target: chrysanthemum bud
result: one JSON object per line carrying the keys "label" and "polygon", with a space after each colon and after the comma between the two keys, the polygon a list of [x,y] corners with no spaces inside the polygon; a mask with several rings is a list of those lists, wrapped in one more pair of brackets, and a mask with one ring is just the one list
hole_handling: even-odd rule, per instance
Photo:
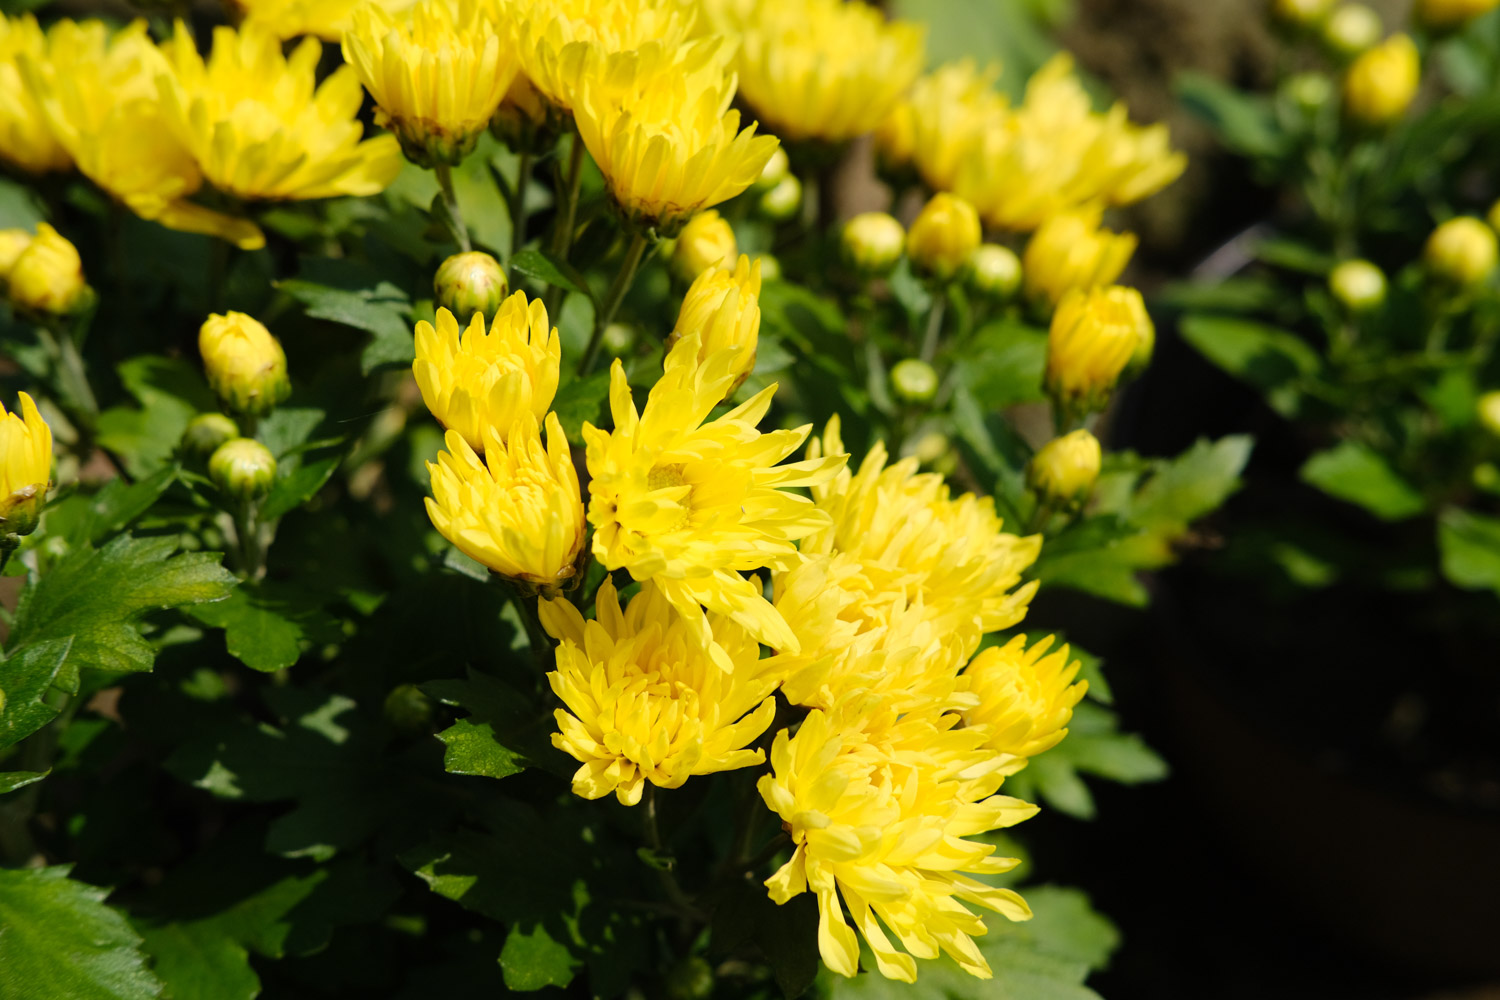
{"label": "chrysanthemum bud", "polygon": [[47,223],[39,223],[35,237],[22,249],[10,267],[7,278],[8,296],[16,307],[30,312],[57,315],[69,315],[86,307],[92,299],[92,291],[86,283],[79,254],[74,246]]}
{"label": "chrysanthemum bud", "polygon": [[1476,488],[1500,495],[1500,467],[1490,462],[1481,462],[1472,469],[1471,481]]}
{"label": "chrysanthemum bud", "polygon": [[436,272],[433,285],[436,305],[452,312],[460,326],[467,326],[476,313],[483,314],[487,323],[493,320],[502,303],[509,294],[508,281],[505,272],[496,259],[487,253],[472,251],[453,255],[444,260]]}
{"label": "chrysanthemum bud", "polygon": [[689,284],[705,271],[719,264],[727,258],[732,260],[738,253],[737,243],[732,227],[716,210],[708,209],[692,217],[677,237],[670,261],[671,273],[681,281]]}
{"label": "chrysanthemum bud", "polygon": [[1328,286],[1334,297],[1344,309],[1353,314],[1365,313],[1377,309],[1384,303],[1387,289],[1387,281],[1382,269],[1370,262],[1361,258],[1342,262],[1333,269],[1328,278]]}
{"label": "chrysanthemum bud", "polygon": [[209,462],[209,477],[222,492],[237,499],[249,500],[265,495],[275,481],[277,461],[267,447],[254,439],[236,438],[221,445],[211,456]]}
{"label": "chrysanthemum bud", "polygon": [[788,173],[773,187],[762,194],[758,203],[759,212],[769,219],[780,222],[789,221],[798,214],[802,203],[802,185],[795,175]]}
{"label": "chrysanthemum bud", "polygon": [[1424,262],[1434,278],[1448,285],[1463,288],[1479,284],[1486,280],[1495,270],[1500,251],[1495,232],[1478,219],[1462,216],[1448,220],[1437,227],[1430,236],[1424,249]]}
{"label": "chrysanthemum bud", "polygon": [[1477,414],[1480,425],[1491,435],[1500,438],[1500,390],[1495,390],[1483,394],[1477,402]]}
{"label": "chrysanthemum bud", "polygon": [[1007,247],[997,244],[982,244],[970,255],[967,273],[968,283],[972,290],[985,297],[1003,302],[1013,297],[1022,283],[1022,264],[1020,258]]}
{"label": "chrysanthemum bud", "polygon": [[1144,338],[1154,329],[1139,292],[1131,288],[1113,286],[1089,291],[1076,290],[1067,294],[1055,312],[1050,331],[1046,372],[1047,390],[1061,407],[1073,412],[1101,409]]}
{"label": "chrysanthemum bud", "polygon": [[637,335],[635,327],[625,324],[616,322],[608,325],[605,329],[602,336],[602,349],[612,357],[623,357],[635,346]]}
{"label": "chrysanthemum bud", "polygon": [[666,979],[666,988],[668,1000],[707,1000],[713,995],[715,979],[712,966],[700,956],[690,956],[676,964],[668,973]]}
{"label": "chrysanthemum bud", "polygon": [[733,367],[738,377],[730,392],[739,387],[753,370],[755,364],[760,320],[758,301],[762,279],[760,261],[752,264],[749,257],[741,256],[732,268],[724,262],[699,274],[686,295],[673,331],[666,342],[668,352],[684,337],[695,333],[700,339],[699,360],[704,362],[711,354],[730,349],[739,349]]}
{"label": "chrysanthemum bud", "polygon": [[916,268],[943,281],[951,280],[966,263],[970,254],[979,246],[982,236],[978,215],[972,204],[962,198],[941,191],[929,201],[913,223],[907,235],[907,253]]}
{"label": "chrysanthemum bud", "polygon": [[950,439],[941,432],[933,431],[923,436],[916,444],[911,454],[924,466],[931,466],[937,463],[950,453],[951,445]]}
{"label": "chrysanthemum bud", "polygon": [[33,240],[32,234],[24,229],[0,229],[0,286],[7,280],[10,272],[22,253]]}
{"label": "chrysanthemum bud", "polygon": [[434,714],[433,700],[416,685],[407,683],[397,686],[388,693],[383,706],[385,718],[399,733],[416,734],[429,730]]}
{"label": "chrysanthemum bud", "polygon": [[1274,0],[1272,7],[1273,16],[1283,23],[1296,28],[1309,29],[1318,27],[1328,15],[1336,0]]}
{"label": "chrysanthemum bud", "polygon": [[1344,82],[1344,104],[1346,112],[1354,121],[1371,126],[1387,125],[1401,117],[1415,98],[1420,85],[1420,57],[1412,40],[1404,34],[1398,34],[1359,56],[1347,71]]}
{"label": "chrysanthemum bud", "polygon": [[285,354],[280,344],[264,325],[246,314],[232,311],[222,315],[212,313],[200,328],[199,346],[209,384],[227,408],[236,413],[259,416],[269,412],[290,393]]}
{"label": "chrysanthemum bud", "polygon": [[763,191],[768,191],[774,188],[786,177],[790,175],[790,161],[785,149],[778,146],[767,162],[755,184],[756,188]]}
{"label": "chrysanthemum bud", "polygon": [[1333,98],[1335,91],[1332,80],[1325,73],[1315,72],[1305,72],[1292,75],[1285,80],[1281,87],[1281,94],[1305,114],[1312,115],[1322,110]]}
{"label": "chrysanthemum bud", "polygon": [[762,281],[776,281],[781,280],[783,272],[778,258],[770,254],[762,253],[755,258],[756,263],[760,266]]}
{"label": "chrysanthemum bud", "polygon": [[872,277],[884,275],[892,269],[900,258],[905,246],[906,233],[899,221],[885,212],[867,212],[852,217],[844,226],[841,238],[841,249],[846,262],[861,274]]}
{"label": "chrysanthemum bud", "polygon": [[1111,284],[1118,278],[1132,257],[1138,242],[1133,233],[1117,234],[1100,226],[1100,209],[1094,208],[1056,214],[1033,233],[1024,253],[1024,282],[1028,298],[1055,306],[1072,289],[1086,290]]}
{"label": "chrysanthemum bud", "polygon": [[1443,32],[1455,30],[1500,5],[1500,0],[1417,0],[1414,12],[1415,20],[1430,31]]}
{"label": "chrysanthemum bud", "polygon": [[225,443],[240,436],[240,431],[235,421],[222,413],[202,413],[191,419],[181,438],[183,449],[192,454],[205,457],[212,454]]}
{"label": "chrysanthemum bud", "polygon": [[919,359],[908,358],[899,362],[890,370],[890,381],[892,389],[899,399],[908,403],[927,403],[935,397],[940,382],[935,370],[930,364]]}
{"label": "chrysanthemum bud", "polygon": [[52,439],[49,426],[42,419],[31,397],[22,391],[19,395],[19,412],[8,412],[0,404],[0,537],[0,545],[13,549],[15,537],[26,535],[35,530],[51,483]]}
{"label": "chrysanthemum bud", "polygon": [[1384,25],[1378,13],[1362,3],[1346,3],[1334,10],[1323,24],[1322,33],[1324,42],[1333,52],[1346,58],[1356,56],[1370,49],[1379,42],[1384,32]]}
{"label": "chrysanthemum bud", "polygon": [[1084,503],[1091,493],[1100,473],[1102,457],[1101,446],[1096,437],[1085,428],[1051,440],[1033,456],[1027,468],[1027,482],[1044,500],[1058,506],[1070,507]]}

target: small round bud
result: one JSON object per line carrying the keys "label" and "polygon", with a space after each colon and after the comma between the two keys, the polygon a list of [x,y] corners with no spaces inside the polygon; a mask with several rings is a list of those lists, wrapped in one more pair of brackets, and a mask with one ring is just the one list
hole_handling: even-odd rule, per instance
{"label": "small round bud", "polygon": [[708,962],[699,956],[691,956],[679,962],[666,974],[666,995],[669,1000],[707,1000],[713,993],[715,979],[712,968]]}
{"label": "small round bud", "polygon": [[0,230],[0,284],[5,281],[23,251],[29,246],[33,239],[32,234],[26,230],[13,228]]}
{"label": "small round bud", "polygon": [[760,268],[762,281],[772,281],[781,280],[783,273],[782,268],[777,258],[770,254],[760,254],[755,259]]}
{"label": "small round bud", "polygon": [[1154,327],[1139,292],[1131,287],[1113,286],[1085,291],[1076,289],[1066,295],[1055,311],[1049,333],[1045,385],[1055,402],[1067,413],[1078,414],[1103,408],[1121,376],[1136,355],[1143,338],[1154,337]]}
{"label": "small round bud", "polygon": [[1102,454],[1100,443],[1089,430],[1081,429],[1050,441],[1033,456],[1027,468],[1027,483],[1045,501],[1058,506],[1070,507],[1083,504],[1091,493],[1100,473]]}
{"label": "small round bud", "polygon": [[202,413],[191,419],[181,438],[183,448],[190,453],[199,456],[209,456],[225,443],[240,436],[240,431],[235,421],[222,413]]}
{"label": "small round bud", "polygon": [[7,281],[8,296],[16,307],[29,312],[56,315],[68,315],[81,311],[92,302],[93,294],[85,280],[80,257],[76,247],[47,223],[39,223],[36,234],[18,254],[10,266]]}
{"label": "small round bud", "polygon": [[386,697],[383,707],[385,718],[397,731],[410,735],[421,733],[430,729],[434,711],[433,700],[414,684],[402,684],[392,689]]}
{"label": "small round bud", "polygon": [[893,390],[899,399],[908,403],[928,403],[935,397],[939,383],[938,375],[931,365],[919,359],[906,359],[897,363],[890,371],[890,382]]}
{"label": "small round bud", "polygon": [[265,495],[270,489],[275,479],[277,463],[269,449],[255,439],[235,438],[221,445],[212,455],[209,461],[209,476],[221,491],[237,499],[248,500]]}
{"label": "small round bud", "polygon": [[790,175],[790,165],[789,158],[784,148],[778,146],[766,164],[754,185],[758,190],[767,191],[775,187],[786,177]]}
{"label": "small round bud", "polygon": [[1432,32],[1441,33],[1459,29],[1472,20],[1490,11],[1500,4],[1500,0],[1417,0],[1414,12],[1415,21]]}
{"label": "small round bud", "polygon": [[1430,236],[1424,249],[1424,261],[1432,276],[1443,283],[1460,288],[1470,287],[1484,282],[1495,270],[1500,251],[1495,232],[1482,222],[1472,217],[1457,217],[1440,224]]}
{"label": "small round bud", "polygon": [[636,331],[634,327],[620,323],[611,323],[605,329],[602,335],[602,347],[611,357],[620,357],[629,353],[636,343]]}
{"label": "small round bud", "polygon": [[1483,394],[1477,402],[1477,414],[1479,423],[1484,430],[1496,438],[1500,438],[1500,389]]}
{"label": "small round bud", "polygon": [[1283,97],[1305,114],[1310,115],[1316,114],[1326,107],[1333,98],[1335,91],[1333,81],[1325,74],[1318,72],[1303,72],[1288,77],[1280,87]]}
{"label": "small round bud", "polygon": [[1359,55],[1379,43],[1384,33],[1384,26],[1379,14],[1368,6],[1358,3],[1348,3],[1340,6],[1329,15],[1322,28],[1323,41],[1334,54],[1349,58]]}
{"label": "small round bud", "polygon": [[922,466],[930,466],[944,458],[949,452],[951,445],[949,438],[944,434],[934,431],[923,436],[915,445],[912,454]]}
{"label": "small round bud", "polygon": [[483,314],[487,324],[492,322],[501,304],[509,294],[508,280],[502,267],[495,258],[487,253],[473,251],[453,255],[444,260],[437,270],[433,285],[436,306],[449,309],[461,327],[466,327],[477,312]]}
{"label": "small round bud", "polygon": [[1363,314],[1377,309],[1386,301],[1387,281],[1382,269],[1370,262],[1361,258],[1342,262],[1333,269],[1328,278],[1328,286],[1334,297],[1344,309],[1353,314]]}
{"label": "small round bud", "polygon": [[855,216],[845,223],[841,236],[841,251],[846,262],[861,274],[872,277],[881,276],[889,272],[900,258],[905,246],[906,233],[899,221],[885,212],[867,212]]}
{"label": "small round bud", "polygon": [[785,222],[795,218],[801,208],[802,200],[802,185],[795,175],[788,173],[773,187],[763,193],[759,199],[758,206],[760,213],[772,221]]}
{"label": "small round bud", "polygon": [[907,235],[907,253],[916,268],[942,281],[951,280],[966,263],[970,255],[980,244],[982,236],[979,218],[972,204],[957,196],[944,192],[934,196],[921,211]]}
{"label": "small round bud", "polygon": [[227,408],[236,413],[259,416],[269,412],[290,393],[285,354],[280,344],[264,325],[246,314],[232,311],[223,315],[213,314],[201,326],[199,336],[199,347],[209,384]]}
{"label": "small round bud", "polygon": [[1471,480],[1475,487],[1490,493],[1500,494],[1500,468],[1493,463],[1487,462],[1482,462],[1473,469]]}
{"label": "small round bud", "polygon": [[1022,279],[1022,266],[1020,258],[1010,249],[1002,245],[986,243],[976,248],[969,258],[967,274],[968,283],[972,290],[993,300],[1004,301],[1013,297],[1020,287]]}
{"label": "small round bud", "polygon": [[1313,29],[1320,25],[1328,15],[1333,6],[1334,0],[1274,0],[1272,7],[1273,16],[1284,24],[1301,29]]}
{"label": "small round bud", "polygon": [[674,276],[683,283],[690,283],[706,270],[728,259],[731,267],[738,254],[737,242],[732,227],[716,210],[709,209],[694,215],[677,237],[670,259],[670,268]]}
{"label": "small round bud", "polygon": [[1358,123],[1373,127],[1387,126],[1404,115],[1416,96],[1420,86],[1421,70],[1419,53],[1409,36],[1399,34],[1361,54],[1348,69],[1344,81],[1344,107],[1349,118]]}

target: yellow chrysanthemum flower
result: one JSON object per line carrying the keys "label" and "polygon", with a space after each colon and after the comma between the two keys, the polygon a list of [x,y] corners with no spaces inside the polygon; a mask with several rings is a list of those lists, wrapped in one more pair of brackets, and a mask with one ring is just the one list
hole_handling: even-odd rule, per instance
{"label": "yellow chrysanthemum flower", "polygon": [[1049,334],[1045,381],[1048,392],[1066,408],[1088,410],[1101,409],[1145,337],[1154,338],[1154,328],[1139,291],[1129,287],[1111,286],[1086,290],[1075,290],[1065,295],[1054,314]]}
{"label": "yellow chrysanthemum flower", "polygon": [[689,777],[762,764],[764,751],[746,748],[768,728],[774,717],[776,679],[759,657],[759,645],[739,625],[717,615],[710,621],[715,643],[734,664],[730,671],[720,669],[698,643],[675,608],[655,585],[647,582],[622,613],[614,584],[606,578],[596,600],[597,621],[585,621],[578,609],[565,599],[540,603],[543,627],[561,643],[556,651],[557,669],[547,675],[550,685],[567,708],[554,712],[560,731],[552,736],[553,744],[583,764],[573,777],[573,792],[590,800],[614,793],[625,806],[639,803],[646,781],[663,788],[679,788]]}
{"label": "yellow chrysanthemum flower", "polygon": [[1074,706],[1081,700],[1088,688],[1087,681],[1073,682],[1081,666],[1078,661],[1069,662],[1069,647],[1065,645],[1047,656],[1055,637],[1045,637],[1027,648],[1025,635],[1013,637],[1004,647],[994,646],[982,651],[966,668],[962,680],[966,690],[977,698],[978,704],[962,712],[966,726],[982,729],[987,747],[1007,756],[1006,772],[1011,773],[1025,766],[1026,760],[1053,747],[1065,737]]}
{"label": "yellow chrysanthemum flower", "polygon": [[511,38],[480,12],[477,0],[424,0],[398,18],[375,5],[367,5],[355,12],[350,30],[343,36],[342,51],[377,104],[376,124],[394,131],[409,159],[423,167],[439,162],[455,165],[471,153],[514,79],[519,68]]}
{"label": "yellow chrysanthemum flower", "polygon": [[243,22],[268,32],[283,40],[303,35],[314,35],[328,42],[338,43],[351,24],[354,13],[363,6],[374,5],[391,14],[397,14],[411,6],[414,0],[226,0]]}
{"label": "yellow chrysanthemum flower", "polygon": [[972,975],[987,979],[992,971],[972,939],[986,932],[984,921],[964,903],[992,910],[1012,920],[1028,920],[1032,913],[1019,895],[969,876],[1005,873],[1020,862],[994,855],[994,846],[967,838],[1031,818],[1037,807],[999,794],[1005,757],[981,746],[983,731],[955,728],[958,716],[906,716],[875,732],[842,728],[826,712],[812,711],[793,737],[787,729],[778,733],[771,752],[772,773],[761,778],[757,787],[768,806],[781,817],[796,847],[791,859],[765,883],[779,905],[810,889],[817,895],[819,910],[818,948],[826,965],[835,972],[850,977],[858,971],[859,941],[845,916],[845,908],[874,955],[879,973],[889,978],[913,983],[917,974],[915,958],[931,959],[945,953]]}
{"label": "yellow chrysanthemum flower", "polygon": [[971,200],[989,225],[1028,232],[1059,212],[1094,203],[1122,205],[1141,200],[1175,180],[1187,166],[1185,156],[1172,151],[1165,126],[1140,127],[1131,123],[1122,104],[1103,114],[1093,112],[1089,97],[1074,73],[1071,57],[1060,53],[1030,80],[1023,104],[985,126],[968,153],[960,158],[952,190]]}
{"label": "yellow chrysanthemum flower", "polygon": [[9,268],[5,278],[6,295],[17,308],[31,312],[63,316],[80,311],[93,300],[93,294],[86,282],[81,259],[76,247],[47,223],[39,223],[34,237],[28,241]]}
{"label": "yellow chrysanthemum flower", "polygon": [[516,292],[505,300],[487,332],[483,313],[475,313],[462,334],[454,317],[446,308],[437,310],[435,326],[423,321],[416,326],[413,372],[427,407],[445,427],[460,434],[474,451],[484,451],[488,431],[505,442],[513,425],[525,414],[540,422],[550,408],[560,379],[561,344],[556,328],[549,328],[547,312],[540,299],[528,301],[524,292]]}
{"label": "yellow chrysanthemum flower", "polygon": [[[848,553],[858,557],[877,588],[884,593],[902,592],[908,601],[939,610],[983,634],[1019,623],[1038,585],[1034,582],[1019,587],[1021,574],[1040,553],[1041,536],[1021,537],[1003,532],[991,498],[968,494],[952,499],[940,474],[918,474],[919,460],[911,456],[888,467],[885,445],[877,442],[855,472],[845,468],[812,490],[815,504],[831,517],[829,526],[805,539],[800,548],[806,555]],[[846,458],[837,416],[830,420],[822,438],[811,441],[808,456]]]}
{"label": "yellow chrysanthemum flower", "polygon": [[16,262],[35,237],[26,229],[12,228],[0,230],[0,289],[7,279]]}
{"label": "yellow chrysanthemum flower", "polygon": [[40,106],[21,74],[21,57],[44,63],[51,58],[50,50],[56,31],[44,34],[33,15],[26,14],[16,18],[0,17],[0,159],[25,172],[36,174],[70,169],[73,158],[52,133]]}
{"label": "yellow chrysanthemum flower", "polygon": [[695,333],[683,337],[666,356],[664,375],[651,390],[643,412],[636,409],[621,361],[615,360],[611,374],[612,432],[584,424],[591,497],[589,519],[594,526],[593,554],[610,570],[627,569],[636,580],[653,580],[687,621],[689,631],[725,670],[734,666],[724,651],[712,648],[712,630],[702,608],[735,620],[759,642],[796,653],[798,641],[755,583],[739,574],[741,570],[788,568],[798,555],[792,542],[828,525],[828,517],[788,488],[823,484],[843,465],[842,455],[778,465],[804,442],[810,427],[761,433],[755,428],[770,406],[774,384],[714,421],[703,422],[736,380],[738,351],[722,351],[699,362],[700,337]]}
{"label": "yellow chrysanthemum flower", "polygon": [[699,362],[721,351],[738,349],[733,370],[738,374],[731,392],[748,377],[755,365],[760,323],[759,297],[761,286],[761,268],[758,259],[753,265],[748,256],[741,255],[732,267],[727,260],[700,273],[687,292],[674,329],[668,339],[668,350],[688,334],[697,334],[700,340]]}
{"label": "yellow chrysanthemum flower", "polygon": [[26,392],[19,392],[20,413],[8,412],[0,403],[0,535],[15,536],[30,534],[36,527],[46,495],[51,486],[52,440],[50,428],[40,415],[31,397]]}
{"label": "yellow chrysanthemum flower", "polygon": [[246,314],[229,310],[225,315],[211,314],[200,327],[199,348],[208,382],[221,401],[233,412],[258,416],[267,414],[291,392],[285,353],[280,343],[261,322]]}
{"label": "yellow chrysanthemum flower", "polygon": [[735,77],[724,72],[725,42],[717,37],[698,40],[673,51],[653,42],[640,49],[607,58],[603,69],[582,79],[574,112],[578,133],[604,175],[608,188],[625,216],[637,225],[670,236],[695,214],[737,195],[755,182],[778,145],[776,137],[756,134],[755,123],[741,131],[739,112],[729,108],[735,92]]}
{"label": "yellow chrysanthemum flower", "polygon": [[586,526],[579,484],[567,441],[555,414],[548,414],[546,422],[547,441],[544,449],[535,419],[528,411],[510,429],[509,441],[502,440],[492,428],[485,432],[483,458],[456,431],[448,431],[436,463],[428,463],[433,495],[426,500],[427,511],[436,529],[462,552],[503,576],[547,594],[574,587],[581,578]]}
{"label": "yellow chrysanthemum flower", "polygon": [[1056,306],[1067,292],[1074,289],[1088,289],[1113,284],[1128,264],[1137,246],[1137,237],[1131,233],[1115,233],[1101,227],[1102,210],[1097,205],[1061,213],[1042,223],[1028,242],[1023,259],[1024,283],[1028,296]]}
{"label": "yellow chrysanthemum flower", "polygon": [[356,117],[364,96],[355,70],[347,65],[339,67],[319,85],[315,78],[322,47],[315,38],[306,38],[286,57],[278,39],[266,30],[248,25],[240,31],[226,27],[215,28],[212,52],[206,61],[198,52],[189,29],[179,21],[173,38],[162,46],[172,70],[160,80],[161,99],[168,122],[193,155],[207,179],[224,192],[245,200],[298,200],[378,193],[391,183],[401,168],[400,148],[395,136],[385,135],[362,140],[362,127]]}
{"label": "yellow chrysanthemum flower", "polygon": [[908,22],[888,22],[880,10],[857,0],[754,0],[744,3],[710,8],[718,29],[740,40],[739,70],[741,95],[771,131],[786,140],[844,141],[873,131],[894,108],[920,72],[924,58],[925,27]]}
{"label": "yellow chrysanthemum flower", "polygon": [[[877,145],[892,163],[900,155],[902,142],[910,142],[909,157],[929,187],[939,191],[953,191],[963,162],[987,130],[1004,128],[1009,101],[994,88],[1001,69],[994,63],[981,70],[971,58],[945,64],[915,82],[909,95],[893,113],[893,120],[877,131]],[[902,138],[903,121],[909,122],[909,137]]]}
{"label": "yellow chrysanthemum flower", "polygon": [[138,215],[176,230],[221,237],[245,249],[259,249],[266,240],[254,223],[215,212],[187,200],[202,187],[203,176],[189,151],[174,137],[164,118],[157,81],[168,67],[148,35],[145,21],[135,21],[112,37],[103,23],[60,21],[51,28],[51,56],[44,61],[21,57],[22,72],[54,135],[72,157],[82,173]]}
{"label": "yellow chrysanthemum flower", "polygon": [[574,108],[582,78],[600,72],[599,61],[614,54],[632,51],[654,42],[667,51],[677,50],[696,31],[696,9],[682,0],[537,0],[523,5],[511,0],[501,0],[502,16],[515,19],[518,35],[518,50],[525,78],[556,108],[567,113]]}

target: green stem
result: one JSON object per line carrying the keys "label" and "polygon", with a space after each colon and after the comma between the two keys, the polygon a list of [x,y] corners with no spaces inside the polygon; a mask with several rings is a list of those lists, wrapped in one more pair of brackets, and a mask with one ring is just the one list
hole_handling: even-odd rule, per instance
{"label": "green stem", "polygon": [[68,330],[54,327],[50,322],[39,327],[43,344],[54,363],[59,401],[63,403],[68,417],[83,430],[91,433],[99,413],[99,406],[88,379],[84,363],[76,342]]}
{"label": "green stem", "polygon": [[648,245],[647,238],[642,232],[636,231],[620,268],[597,314],[592,335],[577,370],[580,376],[588,374],[596,361],[602,342],[604,330],[613,320],[624,296],[628,292],[641,263]]}
{"label": "green stem", "polygon": [[[557,215],[551,239],[551,251],[558,260],[567,261],[572,245],[581,182],[583,153],[585,148],[581,138],[575,130],[570,140],[570,152],[566,175],[559,175],[557,179]],[[550,286],[544,297],[544,303],[549,315],[556,315],[563,290],[557,286]]]}
{"label": "green stem", "polygon": [[[683,890],[670,869],[659,865],[656,869],[663,888],[671,903],[685,915],[700,920],[704,919],[701,912]],[[648,845],[652,852],[657,855],[659,861],[663,848],[663,843],[659,830],[657,814],[657,786],[648,782],[645,789],[645,832]]]}
{"label": "green stem", "polygon": [[241,572],[247,580],[258,580],[264,575],[266,550],[259,517],[260,500],[246,500],[239,505],[233,514],[234,527],[239,550]]}
{"label": "green stem", "polygon": [[512,229],[511,252],[512,256],[520,250],[526,239],[526,195],[532,169],[533,154],[527,149],[520,154],[516,184],[512,193],[512,202],[510,206]]}
{"label": "green stem", "polygon": [[938,348],[943,320],[946,309],[947,299],[946,288],[935,296],[935,300],[929,315],[922,345],[920,357],[922,361],[930,364],[936,356]]}
{"label": "green stem", "polygon": [[[29,864],[38,851],[28,826],[40,797],[41,784],[34,784],[0,802],[0,858],[7,866],[21,867]],[[49,770],[62,733],[80,707],[78,699],[71,697],[52,721],[22,742],[16,763],[19,771],[42,772]]]}
{"label": "green stem", "polygon": [[456,244],[461,252],[469,252],[472,248],[467,229],[464,223],[452,181],[451,166],[443,161],[435,163],[433,169],[440,188],[446,215],[445,221]]}
{"label": "green stem", "polygon": [[544,671],[549,667],[549,660],[553,649],[550,637],[542,625],[540,620],[536,594],[517,582],[501,577],[527,633],[528,642],[537,665]]}

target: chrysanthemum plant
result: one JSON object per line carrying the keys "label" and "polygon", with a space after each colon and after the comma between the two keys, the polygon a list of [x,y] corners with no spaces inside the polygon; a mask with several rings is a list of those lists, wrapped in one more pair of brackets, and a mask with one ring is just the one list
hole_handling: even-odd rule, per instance
{"label": "chrysanthemum plant", "polygon": [[1335,52],[1336,25],[1284,16],[1282,70],[1270,92],[1241,91],[1199,76],[1183,81],[1183,99],[1214,126],[1225,148],[1245,159],[1285,210],[1260,221],[1205,267],[1199,281],[1170,290],[1167,303],[1182,310],[1181,333],[1205,358],[1265,396],[1268,422],[1292,447],[1280,449],[1306,496],[1295,520],[1248,522],[1224,561],[1277,590],[1305,593],[1337,584],[1405,593],[1412,609],[1439,605],[1451,631],[1462,621],[1492,637],[1500,586],[1500,324],[1494,136],[1500,117],[1492,98],[1500,84],[1500,20],[1493,2],[1451,4],[1430,0],[1415,5],[1410,24],[1389,25],[1390,39],[1363,52]]}
{"label": "chrysanthemum plant", "polygon": [[[0,538],[10,576],[0,690],[0,983],[43,998],[555,993],[594,997],[855,997],[885,979],[899,995],[964,997],[1041,982],[1072,996],[1117,940],[1079,890],[1031,886],[1023,823],[1043,807],[1084,819],[1095,809],[1080,772],[1131,783],[1161,776],[1162,761],[1118,726],[1099,661],[1027,615],[1037,588],[1072,587],[1132,605],[1146,602],[1138,572],[1166,564],[1190,525],[1233,489],[1244,443],[1205,444],[1172,461],[1108,453],[1100,445],[1115,390],[1151,360],[1152,324],[1137,292],[1116,284],[1135,241],[1105,229],[1105,210],[1146,197],[1182,169],[1163,132],[1093,108],[1063,61],[1012,103],[970,65],[923,77],[922,30],[855,3],[692,4],[673,0],[428,0],[371,7],[241,3],[241,27],[6,23],[0,42],[0,256],[7,386],[29,390],[0,420]],[[895,215],[843,226],[837,166],[877,127]],[[47,38],[90,37],[99,59],[55,73]],[[903,123],[926,130],[934,100],[954,129],[901,145]]]}

